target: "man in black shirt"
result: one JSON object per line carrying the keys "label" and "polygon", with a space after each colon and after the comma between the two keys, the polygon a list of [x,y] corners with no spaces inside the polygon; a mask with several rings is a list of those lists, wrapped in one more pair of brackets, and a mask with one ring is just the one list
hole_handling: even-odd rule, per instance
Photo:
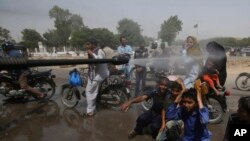
{"label": "man in black shirt", "polygon": [[169,89],[168,88],[169,82],[168,78],[162,78],[159,82],[158,87],[150,92],[143,95],[137,97],[125,103],[121,106],[121,110],[123,111],[127,111],[130,105],[134,103],[138,103],[151,98],[153,99],[153,104],[151,108],[147,111],[141,114],[137,119],[136,123],[136,127],[129,133],[128,138],[131,139],[135,137],[136,135],[141,134],[142,134],[144,128],[150,125],[150,128],[152,132],[152,137],[155,139],[161,127],[162,120],[161,119],[161,113],[162,109],[166,109],[169,104],[170,106],[171,101],[172,101],[170,97],[171,97],[171,93]]}

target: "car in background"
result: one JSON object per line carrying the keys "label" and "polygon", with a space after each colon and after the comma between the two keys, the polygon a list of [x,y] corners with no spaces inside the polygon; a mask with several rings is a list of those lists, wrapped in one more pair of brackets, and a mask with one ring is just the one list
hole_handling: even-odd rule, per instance
{"label": "car in background", "polygon": [[241,54],[245,54],[246,56],[250,56],[250,46],[246,47],[245,47],[241,49]]}

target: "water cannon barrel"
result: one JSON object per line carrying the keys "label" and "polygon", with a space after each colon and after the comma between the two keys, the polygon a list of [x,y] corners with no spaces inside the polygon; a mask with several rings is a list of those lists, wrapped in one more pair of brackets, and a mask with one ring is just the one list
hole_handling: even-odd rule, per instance
{"label": "water cannon barrel", "polygon": [[116,58],[108,59],[52,59],[40,60],[42,59],[34,60],[30,60],[23,58],[11,58],[7,57],[9,58],[0,58],[0,68],[1,70],[10,69],[15,69],[26,66],[28,67],[45,66],[53,66],[68,65],[87,64],[96,64],[107,63],[111,63],[115,65],[125,64],[129,62],[129,59]]}

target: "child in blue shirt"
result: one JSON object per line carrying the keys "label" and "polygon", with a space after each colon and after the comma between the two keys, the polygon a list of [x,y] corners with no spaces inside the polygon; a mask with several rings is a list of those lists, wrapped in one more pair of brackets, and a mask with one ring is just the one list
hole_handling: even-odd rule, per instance
{"label": "child in blue shirt", "polygon": [[207,125],[209,121],[209,113],[208,108],[203,105],[201,95],[196,89],[192,88],[191,88],[182,94],[178,95],[176,99],[175,98],[175,103],[168,107],[167,116],[169,120],[179,120],[179,119],[183,120],[184,124],[184,132],[182,137],[182,141],[210,141],[212,135],[210,131],[208,130]]}

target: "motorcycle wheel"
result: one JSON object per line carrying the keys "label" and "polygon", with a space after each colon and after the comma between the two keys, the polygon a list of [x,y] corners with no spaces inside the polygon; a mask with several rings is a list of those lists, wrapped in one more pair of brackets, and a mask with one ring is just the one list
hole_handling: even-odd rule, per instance
{"label": "motorcycle wheel", "polygon": [[36,85],[32,87],[35,87],[39,89],[39,91],[43,92],[41,93],[46,93],[47,95],[48,96],[44,99],[48,100],[52,97],[54,96],[55,92],[55,88],[53,84],[49,81],[47,80],[43,80],[45,81],[38,81]]}
{"label": "motorcycle wheel", "polygon": [[[153,99],[151,98],[152,99],[145,100],[140,103],[143,110],[143,111],[147,111],[148,110],[152,107],[153,103]],[[148,86],[147,85],[144,89],[144,91],[142,91],[140,95],[147,93],[148,93],[154,89],[154,87]]]}
{"label": "motorcycle wheel", "polygon": [[62,102],[66,107],[73,108],[79,103],[79,99],[78,99],[76,94],[77,88],[75,87],[73,87],[69,85],[66,87],[65,86],[61,93],[62,97],[61,95],[61,100]]}
{"label": "motorcycle wheel", "polygon": [[209,111],[209,123],[216,124],[221,122],[223,118],[224,114],[223,107],[219,100],[214,97],[209,97],[209,95],[206,99],[206,103]]}
{"label": "motorcycle wheel", "polygon": [[108,87],[107,89],[102,92],[101,93],[97,100],[98,100],[98,103],[101,104],[101,105],[114,110],[120,110],[120,106],[129,99],[128,98],[128,97],[124,91],[118,88],[110,88]]}
{"label": "motorcycle wheel", "polygon": [[236,87],[240,90],[246,91],[250,90],[250,78],[246,75],[240,75],[242,76],[238,76],[235,81],[235,83]]}
{"label": "motorcycle wheel", "polygon": [[141,105],[144,111],[147,111],[152,107],[153,103],[153,99],[149,99],[147,100],[143,100],[145,101],[141,102]]}

